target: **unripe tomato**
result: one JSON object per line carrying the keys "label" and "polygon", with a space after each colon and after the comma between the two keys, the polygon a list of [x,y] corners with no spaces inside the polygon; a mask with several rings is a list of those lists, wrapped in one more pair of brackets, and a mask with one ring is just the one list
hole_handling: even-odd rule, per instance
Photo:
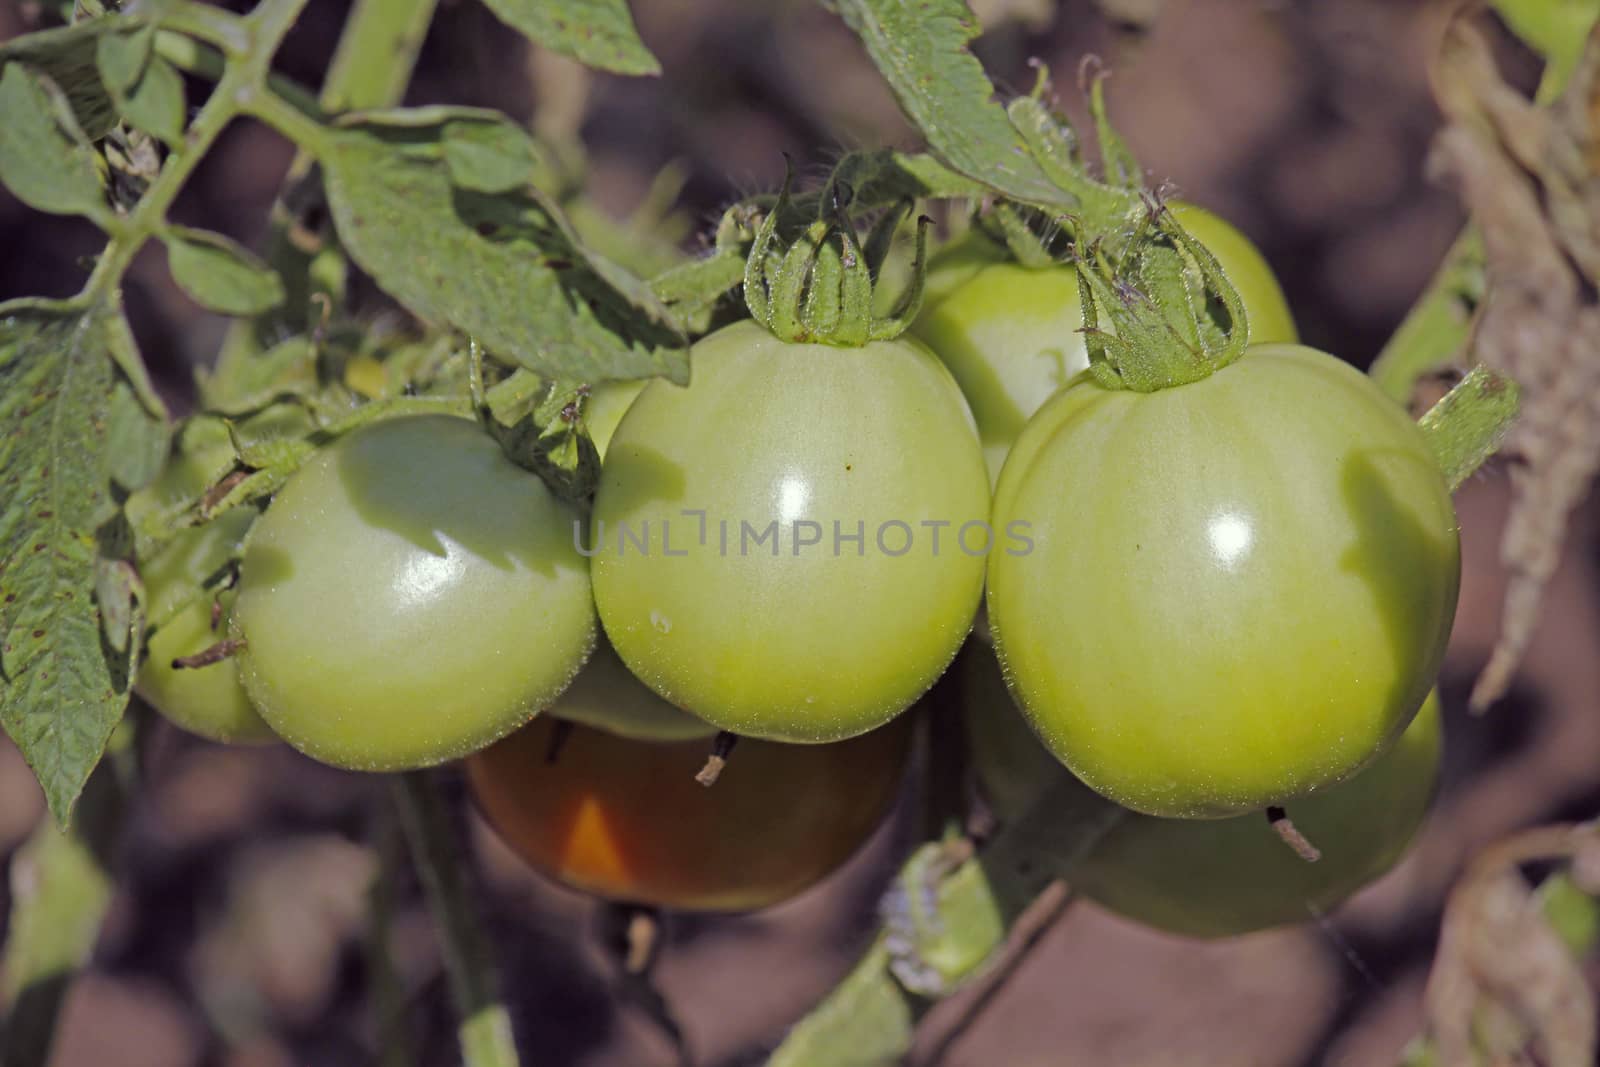
{"label": "unripe tomato", "polygon": [[574,544],[575,510],[557,499],[540,479],[518,467],[472,421],[444,416],[415,416],[373,423],[318,454],[285,484],[248,538],[232,625],[247,644],[239,659],[241,678],[262,716],[285,740],[318,760],[354,769],[391,770],[428,765],[464,755],[504,735],[554,700],[573,678],[594,644],[596,626],[587,563]]}
{"label": "unripe tomato", "polygon": [[1154,815],[1216,817],[1286,803],[1351,775],[1401,734],[1437,673],[1452,620],[1460,576],[1457,526],[1446,483],[1418,427],[1365,376],[1324,352],[1282,345],[1257,347],[1204,380],[1151,393],[1109,390],[1083,375],[1038,413],[1007,464],[996,491],[995,524],[1028,523],[1032,550],[990,555],[988,617],[1012,690],[1041,739],[1084,782],[1118,803]]}
{"label": "unripe tomato", "polygon": [[[975,228],[940,251],[930,264],[923,307],[911,330],[948,365],[972,407],[992,478],[997,478],[1008,451],[1030,416],[1075,374],[1089,366],[1076,271],[1065,263],[1036,270],[1021,265],[1000,245]],[[1173,204],[1170,209],[1182,225],[1214,254],[1246,305],[1251,339],[1257,343],[1294,341],[1298,338],[1285,298],[1266,261],[1243,234],[1218,216],[1193,205]]]}
{"label": "unripe tomato", "polygon": [[[1192,937],[1226,937],[1317,917],[1391,868],[1401,858],[1426,816],[1436,783],[1441,743],[1438,697],[1432,692],[1401,738],[1354,778],[1295,802],[1287,811],[1296,826],[1323,854],[1315,864],[1301,859],[1278,836],[1261,813],[1214,820],[1170,819],[1127,813],[1066,876],[1074,889],[1108,908],[1145,925]],[[1019,817],[1046,788],[1071,775],[1038,742],[1010,700],[992,651],[971,645],[959,660],[964,714],[975,767],[987,798],[1003,822]]]}
{"label": "unripe tomato", "polygon": [[134,690],[169,720],[192,733],[220,742],[261,743],[276,740],[276,736],[256,712],[241,685],[235,663],[226,661],[195,669],[174,668],[173,659],[204,651],[227,635],[226,611],[234,595],[228,591],[217,598],[225,613],[214,627],[209,597],[178,606],[193,588],[226,564],[256,515],[251,509],[233,509],[206,526],[181,532],[141,567],[150,619],[160,622],[148,640],[148,657],[139,671]]}
{"label": "unripe tomato", "polygon": [[794,745],[742,739],[714,787],[705,788],[693,779],[708,754],[704,741],[654,742],[631,740],[578,724],[548,760],[556,721],[541,715],[522,730],[467,760],[468,777],[477,806],[507,845],[540,872],[573,887],[611,899],[683,909],[733,911],[762,908],[793,896],[840,866],[881,822],[900,786],[910,732],[909,716],[854,739],[826,745]]}
{"label": "unripe tomato", "polygon": [[591,525],[596,600],[610,640],[633,673],[672,703],[725,730],[768,739],[815,743],[843,739],[877,727],[907,708],[943,672],[971,625],[983,582],[983,553],[989,545],[987,481],[980,449],[960,392],[940,362],[916,342],[878,342],[859,348],[784,343],[748,320],[722,329],[693,346],[693,380],[686,389],[658,379],[647,386],[622,419],[606,455]]}
{"label": "unripe tomato", "polygon": [[716,727],[666,702],[631,673],[602,633],[592,655],[573,681],[543,714],[611,732],[619,736],[637,740],[672,741],[711,737],[717,733]]}

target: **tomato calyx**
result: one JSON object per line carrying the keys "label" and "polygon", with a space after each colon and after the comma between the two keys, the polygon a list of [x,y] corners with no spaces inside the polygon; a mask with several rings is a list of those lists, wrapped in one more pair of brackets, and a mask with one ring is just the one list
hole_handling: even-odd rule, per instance
{"label": "tomato calyx", "polygon": [[1143,222],[1123,257],[1112,256],[1098,243],[1082,248],[1076,264],[1084,316],[1084,329],[1092,376],[1105,388],[1150,392],[1202,380],[1241,357],[1249,342],[1248,321],[1242,298],[1211,251],[1189,234],[1163,203],[1152,200]]}
{"label": "tomato calyx", "polygon": [[792,343],[818,343],[857,348],[873,341],[890,340],[905,332],[920,310],[926,267],[926,232],[931,219],[919,216],[914,260],[908,285],[888,315],[874,315],[874,289],[897,228],[913,204],[908,198],[896,202],[881,214],[863,243],[848,212],[855,195],[852,185],[834,175],[819,197],[817,216],[788,248],[780,253],[777,244],[779,219],[791,208],[792,167],[788,169],[775,207],[767,213],[756,234],[745,268],[744,295],[752,317],[780,339]]}
{"label": "tomato calyx", "polygon": [[490,389],[484,389],[483,350],[475,338],[469,340],[469,388],[478,422],[516,465],[538,476],[559,499],[582,506],[592,497],[599,475],[600,453],[587,428],[583,415],[592,389],[588,383],[563,379],[542,381],[521,371]]}
{"label": "tomato calyx", "polygon": [[975,224],[1026,268],[1041,268],[1065,262],[1077,269],[1084,320],[1082,330],[1094,377],[1107,388],[1147,392],[1200,380],[1241,356],[1249,338],[1243,300],[1211,252],[1185,230],[1159,196],[1145,189],[1142,169],[1109,120],[1103,91],[1104,71],[1087,65],[1080,79],[1086,97],[1103,176],[1096,178],[1083,152],[1083,138],[1045,101],[1050,87],[1048,70],[1041,65],[1034,91],[1007,106],[1010,121],[1053,182],[1076,201],[1068,213],[1048,214],[1031,205],[1002,202],[990,206]]}

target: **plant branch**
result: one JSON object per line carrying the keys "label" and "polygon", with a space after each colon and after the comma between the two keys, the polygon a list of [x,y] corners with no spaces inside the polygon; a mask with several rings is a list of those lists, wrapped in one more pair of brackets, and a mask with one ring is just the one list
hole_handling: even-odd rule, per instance
{"label": "plant branch", "polygon": [[[227,61],[222,53],[205,42],[173,31],[164,30],[157,33],[155,41],[156,51],[179,69],[211,81],[219,81],[226,70]],[[307,115],[318,115],[322,110],[315,94],[294,80],[277,73],[268,73],[265,83],[270,90]]]}
{"label": "plant branch", "polygon": [[489,948],[478,921],[464,874],[466,867],[457,845],[460,837],[449,816],[431,771],[416,771],[394,777],[395,802],[442,944],[446,971],[459,1020],[458,1037],[465,1067],[518,1067],[519,1060],[513,1040],[509,1014],[496,989],[497,982]]}
{"label": "plant branch", "polygon": [[[767,1063],[767,1067],[860,1067],[902,1061],[911,1048],[917,1023],[940,999],[994,968],[1008,942],[1007,929],[1016,923],[1026,944],[1032,922],[1017,920],[1031,912],[1044,918],[1056,913],[1050,904],[1051,895],[1062,892],[1059,880],[1122,818],[1122,810],[1100,799],[1069,779],[1043,793],[1022,817],[1007,825],[975,855],[950,869],[928,859],[941,845],[920,848],[907,863],[890,894],[885,926],[857,966],[812,1013],[795,1026]],[[898,975],[914,976],[925,993],[911,991]],[[929,875],[944,875],[930,884]]]}
{"label": "plant branch", "polygon": [[227,125],[243,110],[244,103],[263,89],[273,54],[307,0],[263,0],[249,17],[241,19],[204,5],[192,4],[177,8],[171,24],[199,35],[206,34],[229,58],[220,80],[186,133],[182,149],[172,154],[119,231],[114,234],[85,286],[85,293],[102,296],[115,288],[142,245],[166,225],[166,215],[188,178]]}
{"label": "plant branch", "polygon": [[344,28],[321,92],[321,104],[330,112],[393,106],[400,102],[411,79],[426,32],[434,16],[437,0],[357,0]]}

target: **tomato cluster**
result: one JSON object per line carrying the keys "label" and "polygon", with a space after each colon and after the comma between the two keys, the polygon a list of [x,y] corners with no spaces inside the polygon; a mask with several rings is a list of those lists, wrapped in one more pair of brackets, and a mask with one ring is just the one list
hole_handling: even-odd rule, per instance
{"label": "tomato cluster", "polygon": [[[378,421],[324,448],[287,481],[258,520],[228,519],[169,545],[145,570],[161,615],[139,688],[177,722],[219,739],[277,735],[318,760],[367,771],[414,768],[464,756],[479,810],[534,867],[601,896],[688,908],[753,908],[788,897],[834,868],[869,834],[895,795],[906,758],[909,710],[962,650],[970,742],[998,813],[1012,818],[1067,772],[1133,813],[1073,875],[1090,896],[1153,925],[1200,935],[1242,932],[1331,904],[1391,864],[1425,811],[1438,749],[1437,710],[1425,704],[1453,618],[1459,558],[1449,491],[1416,426],[1363,376],[1333,357],[1298,345],[1284,298],[1258,253],[1228,224],[1194,207],[1175,209],[1239,289],[1257,345],[1197,381],[1141,393],[1090,375],[1074,269],[1024,267],[976,230],[934,258],[924,307],[908,335],[845,345],[740,320],[694,344],[692,382],[603,385],[587,400],[587,429],[603,459],[591,510],[564,500],[469,418],[414,416]],[[236,556],[237,588],[213,604],[163,604],[163,574],[222,570]],[[1288,804],[1333,861],[1308,868],[1273,838],[1260,810]],[[690,781],[718,731],[743,738],[722,782],[709,791]],[[227,634],[238,657],[206,671],[174,671],[171,662]],[[984,607],[995,647],[967,638]]]}

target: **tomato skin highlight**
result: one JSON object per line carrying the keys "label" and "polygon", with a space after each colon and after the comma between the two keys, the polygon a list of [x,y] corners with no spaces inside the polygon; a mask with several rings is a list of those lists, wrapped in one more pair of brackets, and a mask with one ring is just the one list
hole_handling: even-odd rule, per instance
{"label": "tomato skin highlight", "polygon": [[[1066,876],[1073,889],[1104,907],[1150,927],[1197,939],[1229,937],[1316,918],[1392,868],[1401,859],[1425,820],[1435,790],[1442,743],[1438,693],[1432,692],[1402,737],[1357,776],[1293,803],[1287,815],[1323,855],[1316,863],[1306,863],[1285,844],[1260,812],[1217,820],[1170,819],[1127,813]],[[992,651],[970,645],[958,662],[965,723],[980,784],[999,818],[1007,822],[1021,815],[1045,789],[1070,775],[1034,737],[1008,696]]]}
{"label": "tomato skin highlight", "polygon": [[553,701],[577,673],[592,647],[597,629],[587,565],[574,544],[575,509],[557,500],[541,480],[515,466],[473,421],[445,416],[412,416],[380,422],[357,431],[314,457],[282,488],[247,540],[231,627],[247,644],[239,659],[241,679],[264,719],[288,742],[315,759],[356,770],[396,770],[431,765],[467,754],[506,734]]}
{"label": "tomato skin highlight", "polygon": [[987,606],[996,645],[1017,701],[1046,745],[1085,783],[1134,811],[1174,817],[1220,817],[1289,802],[1352,775],[1401,734],[1437,674],[1455,610],[1460,568],[1458,528],[1447,486],[1418,427],[1362,374],[1331,356],[1298,346],[1253,346],[1242,359],[1199,382],[1146,394],[1108,390],[1083,375],[1038,413],[1000,476],[994,522],[1028,521],[1034,548],[1028,555],[991,555]]}
{"label": "tomato skin highlight", "polygon": [[[951,370],[972,407],[992,479],[997,478],[1009,450],[1030,417],[1047,399],[1088,365],[1078,281],[1072,266],[1058,265],[1037,269],[1019,265],[1003,245],[974,229],[940,250],[930,264],[924,303],[910,332],[927,344]],[[1225,220],[1199,207],[1178,203],[1170,208],[1183,226],[1212,251],[1244,301],[1253,343],[1293,342],[1299,340],[1285,297],[1269,266],[1248,239]]]}
{"label": "tomato skin highlight", "polygon": [[193,669],[174,668],[173,659],[199,653],[227,636],[227,613],[234,599],[231,590],[216,597],[224,612],[215,628],[212,623],[211,598],[205,598],[178,608],[178,599],[190,582],[201,582],[225,564],[250,526],[255,512],[245,507],[227,512],[204,527],[182,531],[141,567],[150,618],[161,623],[148,640],[148,656],[137,676],[135,692],[175,725],[199,736],[222,743],[267,744],[278,739],[255,710],[241,684],[235,663],[228,661]]}
{"label": "tomato skin highlight", "polygon": [[552,763],[548,759],[556,721],[541,715],[528,726],[467,760],[468,778],[477,807],[504,842],[536,870],[568,886],[614,900],[699,911],[749,911],[793,897],[843,864],[881,823],[898,792],[909,745],[909,716],[854,739],[827,745],[790,745],[742,738],[715,785],[707,789],[693,779],[709,751],[705,741],[654,742],[629,739],[575,724]]}
{"label": "tomato skin highlight", "polygon": [[[980,599],[984,566],[982,553],[957,546],[958,532],[969,523],[987,529],[989,499],[981,452],[963,399],[943,365],[916,342],[878,342],[858,349],[784,343],[748,320],[725,328],[695,344],[691,385],[652,381],[625,414],[607,451],[591,524],[595,595],[606,631],[627,667],[666,700],[725,730],[771,740],[820,743],[861,735],[901,713],[938,678],[967,634]],[[968,530],[967,547],[981,549],[981,531]]]}

